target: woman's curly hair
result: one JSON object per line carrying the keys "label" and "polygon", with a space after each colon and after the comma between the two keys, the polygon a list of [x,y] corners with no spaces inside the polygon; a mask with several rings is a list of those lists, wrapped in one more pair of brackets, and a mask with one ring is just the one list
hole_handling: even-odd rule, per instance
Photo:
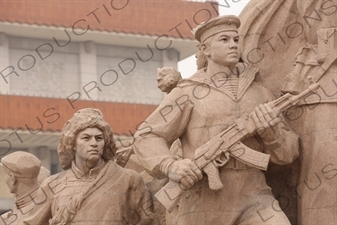
{"label": "woman's curly hair", "polygon": [[102,131],[104,139],[104,147],[103,151],[102,158],[106,161],[113,158],[115,154],[116,148],[115,143],[113,139],[113,133],[108,123],[104,121],[103,116],[100,110],[91,108],[86,108],[80,110],[75,113],[71,119],[66,122],[62,129],[61,133],[60,142],[57,150],[61,167],[65,170],[71,168],[71,161],[73,161],[75,157],[75,153],[74,148],[77,134],[87,128],[92,128],[96,127]]}

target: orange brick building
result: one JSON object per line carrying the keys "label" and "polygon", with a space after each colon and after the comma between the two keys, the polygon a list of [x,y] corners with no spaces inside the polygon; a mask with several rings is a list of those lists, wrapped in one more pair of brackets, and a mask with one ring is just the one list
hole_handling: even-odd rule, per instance
{"label": "orange brick building", "polygon": [[[122,146],[125,140],[130,140],[138,125],[143,122],[157,106],[165,95],[156,88],[156,68],[164,66],[176,67],[179,61],[195,53],[196,43],[190,29],[201,22],[218,15],[218,5],[214,2],[171,0],[105,0],[91,1],[87,0],[75,1],[42,1],[0,0],[0,105],[1,109],[0,122],[0,157],[18,150],[31,152],[40,158],[43,165],[54,173],[60,170],[56,151],[60,132],[64,123],[79,109],[89,107],[100,109],[116,134],[116,140]],[[0,173],[0,196],[1,200],[0,211],[10,208],[13,201],[4,184],[3,174]]]}

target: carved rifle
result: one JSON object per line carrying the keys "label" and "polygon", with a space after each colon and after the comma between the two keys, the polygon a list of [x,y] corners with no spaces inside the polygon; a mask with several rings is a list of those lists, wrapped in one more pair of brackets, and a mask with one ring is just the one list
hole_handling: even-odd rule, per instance
{"label": "carved rifle", "polygon": [[126,167],[125,166],[127,163],[132,154],[134,154],[133,145],[130,145],[130,146],[120,149],[119,148],[116,152],[117,157],[116,158],[116,163],[122,167]]}
{"label": "carved rifle", "polygon": [[[214,190],[218,190],[223,187],[223,185],[220,179],[218,168],[225,165],[229,160],[230,156],[248,165],[262,170],[266,170],[269,162],[270,155],[250,149],[240,142],[253,134],[260,128],[256,126],[252,116],[253,112],[249,114],[246,114],[236,120],[233,125],[226,129],[198,148],[195,152],[195,157],[193,161],[199,169],[207,175],[210,189]],[[320,85],[311,81],[311,85],[304,91],[297,95],[292,95],[288,93],[273,101],[268,103],[276,111],[277,115],[295,105],[302,100],[314,93],[319,89]],[[169,181],[166,185],[157,192],[155,196],[165,207],[171,213],[179,198],[180,194],[184,191],[179,184],[173,181]]]}

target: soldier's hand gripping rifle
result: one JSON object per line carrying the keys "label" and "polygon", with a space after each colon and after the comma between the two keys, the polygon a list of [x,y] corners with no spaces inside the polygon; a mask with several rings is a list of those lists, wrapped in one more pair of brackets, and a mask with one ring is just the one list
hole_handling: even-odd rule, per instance
{"label": "soldier's hand gripping rifle", "polygon": [[[247,165],[263,170],[266,170],[269,162],[270,155],[251,149],[241,143],[241,141],[253,134],[259,129],[256,125],[252,116],[253,112],[249,114],[246,114],[236,120],[232,126],[221,132],[206,143],[199,147],[195,152],[195,157],[193,161],[199,169],[207,174],[210,189],[217,190],[223,187],[222,183],[219,176],[219,172],[218,168],[226,164],[231,156]],[[320,86],[318,83],[314,83],[311,81],[312,84],[304,91],[297,95],[292,95],[288,93],[273,101],[268,103],[274,109],[278,116],[284,111],[295,105],[303,99],[316,92]],[[154,195],[165,207],[171,213],[179,198],[180,194],[184,191],[179,184],[173,181],[170,181]]]}

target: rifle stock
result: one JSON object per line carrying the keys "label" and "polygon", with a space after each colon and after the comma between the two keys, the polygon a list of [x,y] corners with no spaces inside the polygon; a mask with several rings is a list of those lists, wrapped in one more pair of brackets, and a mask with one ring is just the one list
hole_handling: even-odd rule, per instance
{"label": "rifle stock", "polygon": [[180,188],[179,184],[175,182],[170,180],[167,184],[158,191],[154,196],[161,202],[168,212],[172,212],[174,208],[177,204],[180,196],[184,190]]}

